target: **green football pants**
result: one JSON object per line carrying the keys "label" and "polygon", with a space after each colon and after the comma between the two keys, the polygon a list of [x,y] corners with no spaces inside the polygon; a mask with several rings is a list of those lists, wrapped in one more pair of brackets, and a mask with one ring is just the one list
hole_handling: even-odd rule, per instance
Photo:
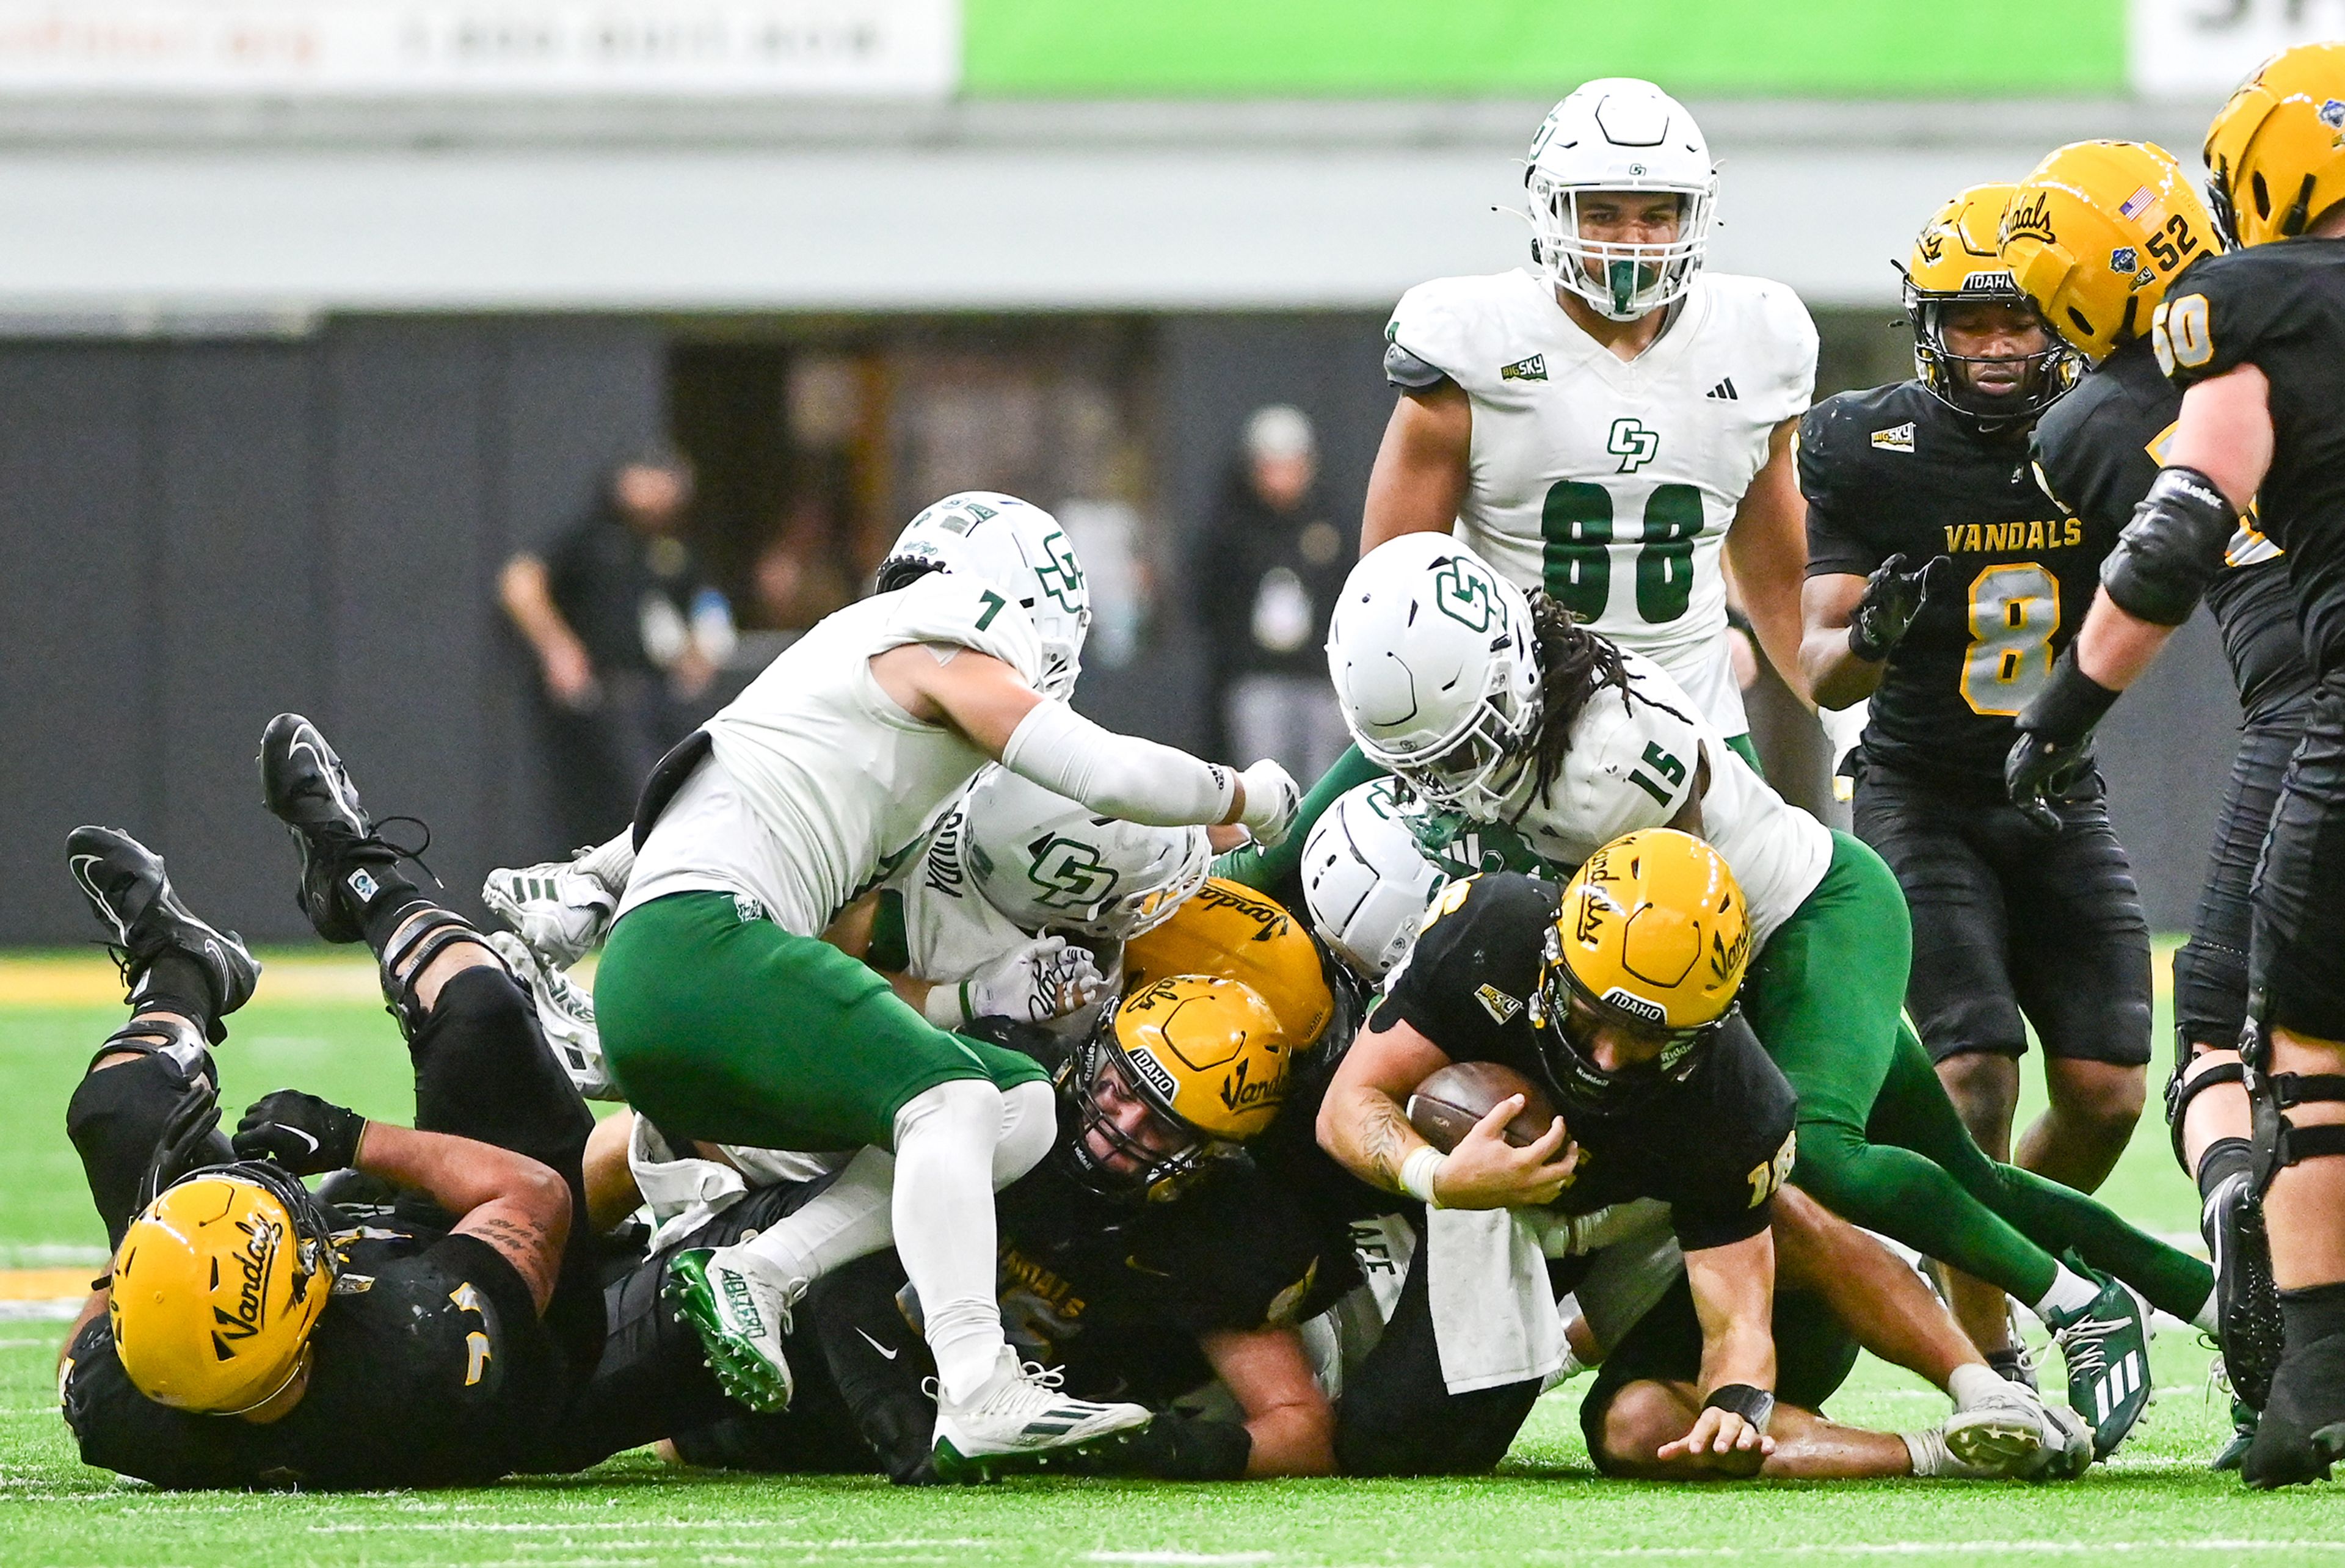
{"label": "green football pants", "polygon": [[1743,1008],[1755,1032],[1798,1093],[1799,1158],[1792,1179],[1836,1212],[2034,1303],[2051,1287],[2058,1251],[2074,1249],[2086,1263],[2118,1276],[2158,1307],[2187,1320],[2201,1310],[2213,1280],[2208,1266],[2150,1238],[2083,1194],[1986,1158],[1965,1130],[1902,1011],[1912,941],[1910,916],[1894,877],[1875,852],[1848,835],[1834,832],[1832,860],[1823,880],[1755,957],[1742,993]]}
{"label": "green football pants", "polygon": [[594,984],[596,1015],[608,1067],[629,1101],[667,1136],[785,1149],[891,1148],[896,1114],[907,1102],[939,1083],[982,1078],[1004,1088],[1048,1076],[1027,1057],[938,1029],[899,999],[878,974],[823,941],[792,934],[757,915],[746,916],[731,894],[695,891],[664,896],[626,914],[611,933]]}

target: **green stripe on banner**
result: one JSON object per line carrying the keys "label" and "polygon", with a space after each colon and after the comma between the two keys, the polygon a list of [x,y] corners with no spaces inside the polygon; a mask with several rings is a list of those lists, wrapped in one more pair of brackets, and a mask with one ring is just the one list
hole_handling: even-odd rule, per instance
{"label": "green stripe on banner", "polygon": [[2122,92],[2127,81],[2125,0],[1978,0],[1953,9],[1879,0],[1624,0],[1601,6],[1560,0],[964,0],[965,91],[973,96],[1098,97],[1558,96],[1581,80],[1607,75],[1646,76],[1680,96],[1985,96]]}

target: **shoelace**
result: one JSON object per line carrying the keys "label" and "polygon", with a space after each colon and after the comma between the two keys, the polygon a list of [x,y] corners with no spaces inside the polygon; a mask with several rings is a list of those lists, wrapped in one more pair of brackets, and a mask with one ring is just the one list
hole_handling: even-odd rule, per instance
{"label": "shoelace", "polygon": [[2056,1336],[2066,1361],[2071,1378],[2097,1376],[2107,1370],[2107,1358],[2103,1340],[2124,1326],[2122,1320],[2087,1316],[2058,1331]]}
{"label": "shoelace", "polygon": [[[444,888],[444,885],[423,859],[424,853],[431,846],[432,835],[428,824],[419,817],[400,813],[375,820],[371,830],[360,842],[362,845],[381,847],[401,859],[411,861],[431,878],[434,885]],[[412,824],[421,832],[423,841],[413,848],[409,848],[384,836],[381,829],[394,823]]]}

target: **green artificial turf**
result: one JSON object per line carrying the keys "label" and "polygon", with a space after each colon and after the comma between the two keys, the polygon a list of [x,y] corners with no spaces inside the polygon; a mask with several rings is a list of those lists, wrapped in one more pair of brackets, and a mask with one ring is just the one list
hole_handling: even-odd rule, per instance
{"label": "green artificial turf", "polygon": [[[0,1563],[54,1564],[467,1563],[485,1568],[558,1568],[685,1563],[1284,1564],[2054,1562],[2329,1563],[2345,1561],[2345,1508],[2331,1487],[2258,1497],[2203,1468],[2228,1429],[2225,1407],[2205,1394],[2209,1352],[2188,1333],[2163,1334],[2155,1352],[2161,1397],[2117,1458],[2077,1482],[2054,1487],[1949,1482],[1741,1483],[1697,1489],[1597,1481],[1577,1431],[1578,1384],[1543,1402],[1498,1476],[1473,1481],[1291,1482],[1183,1487],[1077,1481],[1026,1482],[967,1492],[892,1490],[880,1481],[791,1480],[673,1472],[642,1453],[620,1457],[585,1476],[462,1492],[312,1497],[163,1494],[78,1465],[54,1404],[56,1322],[0,1318]],[[61,1121],[65,1102],[95,1042],[120,1020],[118,1009],[0,1005],[0,1261],[38,1266],[78,1262],[103,1249]],[[404,1052],[381,1009],[356,1002],[271,1005],[265,984],[219,1057],[229,1106],[291,1082],[384,1116],[407,1110]],[[2153,1110],[2106,1192],[2128,1216],[2163,1233],[2189,1234],[2196,1208]],[[1867,1360],[1829,1410],[1839,1420],[1892,1429],[1935,1422],[1945,1401],[1914,1378]]]}

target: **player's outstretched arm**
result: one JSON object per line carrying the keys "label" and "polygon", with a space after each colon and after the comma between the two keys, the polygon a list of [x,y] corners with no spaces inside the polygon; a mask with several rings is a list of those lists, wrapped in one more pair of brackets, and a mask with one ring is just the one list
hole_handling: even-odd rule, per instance
{"label": "player's outstretched arm", "polygon": [[1472,425],[1471,401],[1462,389],[1446,379],[1431,387],[1401,393],[1373,466],[1365,504],[1360,548],[1363,555],[1393,538],[1414,531],[1449,532],[1468,486]]}
{"label": "player's outstretched arm", "polygon": [[1657,1451],[1660,1461],[1707,1456],[1711,1468],[1731,1474],[1755,1474],[1775,1445],[1765,1431],[1776,1371],[1771,1321],[1775,1261],[1771,1233],[1763,1229],[1741,1241],[1685,1253],[1686,1269],[1704,1341],[1700,1388],[1706,1401],[1686,1435]]}
{"label": "player's outstretched arm", "polygon": [[1249,1479],[1335,1473],[1335,1412],[1316,1380],[1298,1333],[1284,1326],[1203,1335],[1198,1342],[1214,1371],[1241,1406],[1251,1444],[1244,1473]]}
{"label": "player's outstretched arm", "polygon": [[1779,422],[1771,436],[1768,460],[1745,491],[1726,535],[1726,551],[1749,617],[1762,651],[1787,684],[1804,702],[1812,702],[1803,676],[1802,595],[1807,561],[1806,503],[1800,489],[1793,441],[1801,420],[1795,416]]}

